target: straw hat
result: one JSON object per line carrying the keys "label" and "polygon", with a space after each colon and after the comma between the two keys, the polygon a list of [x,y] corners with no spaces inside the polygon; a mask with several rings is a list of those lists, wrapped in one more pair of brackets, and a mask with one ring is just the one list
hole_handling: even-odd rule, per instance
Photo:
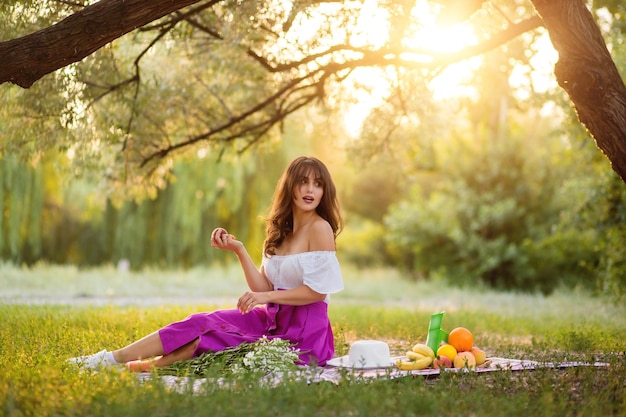
{"label": "straw hat", "polygon": [[373,368],[380,368],[393,366],[394,362],[391,358],[389,345],[385,342],[373,340],[361,340],[353,343],[350,348],[348,355],[334,358],[328,361],[327,365],[338,367],[343,367],[360,369]]}

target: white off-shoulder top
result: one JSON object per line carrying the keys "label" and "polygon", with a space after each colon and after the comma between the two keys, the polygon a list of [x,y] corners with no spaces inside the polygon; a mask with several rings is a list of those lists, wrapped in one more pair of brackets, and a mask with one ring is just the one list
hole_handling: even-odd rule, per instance
{"label": "white off-shoulder top", "polygon": [[344,289],[343,281],[340,266],[334,251],[314,251],[295,254],[283,255],[263,256],[262,265],[269,280],[273,285],[275,290],[280,289],[293,289],[302,285],[306,285],[320,294],[326,294],[325,303],[330,301],[330,294],[339,292]]}

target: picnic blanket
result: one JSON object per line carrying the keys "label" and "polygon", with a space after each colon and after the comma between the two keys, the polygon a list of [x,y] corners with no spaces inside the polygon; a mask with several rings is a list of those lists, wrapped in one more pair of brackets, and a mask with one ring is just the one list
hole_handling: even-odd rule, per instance
{"label": "picnic blanket", "polygon": [[[448,368],[443,370],[431,368],[421,370],[403,371],[394,367],[390,368],[384,368],[360,370],[356,369],[350,370],[351,373],[355,373],[361,376],[369,378],[378,378],[382,377],[395,378],[411,376],[436,377],[443,372],[463,372],[486,373],[506,370],[515,371],[533,370],[541,367],[546,368],[564,368],[582,366],[608,366],[608,363],[597,362],[593,363],[581,362],[562,362],[558,363],[504,358],[492,357],[486,360],[484,364],[472,369],[468,369]],[[331,374],[345,374],[345,370],[341,368],[330,367],[326,367],[324,372],[328,378]]]}
{"label": "picnic blanket", "polygon": [[[584,366],[607,367],[609,363],[599,362],[563,362],[557,363],[493,357],[487,359],[484,364],[471,370],[451,368],[442,370],[430,368],[419,370],[406,371],[400,370],[395,367],[360,369],[329,366],[321,367],[303,367],[295,378],[311,383],[331,382],[338,385],[347,375],[358,378],[371,379],[392,379],[406,377],[417,377],[436,378],[443,372],[471,372],[480,374],[501,371],[525,371],[546,368],[560,369]],[[197,378],[170,376],[155,376],[162,380],[167,386],[175,390],[183,392],[192,391],[196,393],[202,392],[203,387],[207,382],[221,384],[225,381],[218,380],[209,381],[205,378]],[[275,373],[264,376],[260,383],[270,386],[278,386],[285,379],[285,375],[281,373]],[[156,377],[151,373],[143,373],[138,375],[142,382]]]}

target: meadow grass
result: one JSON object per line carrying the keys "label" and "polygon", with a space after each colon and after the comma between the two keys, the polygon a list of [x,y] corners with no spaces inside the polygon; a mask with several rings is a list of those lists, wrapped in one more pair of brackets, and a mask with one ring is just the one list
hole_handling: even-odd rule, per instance
{"label": "meadow grass", "polygon": [[562,289],[548,297],[532,294],[499,293],[482,288],[467,289],[451,288],[440,282],[408,282],[393,271],[344,269],[346,290],[332,297],[330,312],[338,355],[346,354],[352,341],[371,338],[388,341],[394,353],[401,353],[418,341],[424,341],[430,313],[445,310],[444,329],[464,326],[473,331],[477,344],[491,356],[532,359],[542,361],[602,361],[610,363],[609,367],[546,368],[522,372],[501,371],[488,374],[466,374],[446,373],[435,379],[416,377],[369,381],[346,375],[338,385],[328,382],[312,383],[290,380],[272,389],[246,377],[227,389],[207,383],[201,394],[173,391],[158,379],[141,382],[134,374],[116,371],[85,373],[66,367],[65,360],[71,356],[120,347],[190,313],[231,306],[242,289],[240,274],[228,268],[171,272],[155,271],[121,274],[113,268],[82,270],[76,268],[43,266],[29,270],[2,265],[0,269],[0,412],[5,416],[239,416],[251,414],[258,416],[409,416],[428,415],[451,416],[565,416],[626,415],[626,313],[626,306],[611,300],[593,297],[580,291]]}

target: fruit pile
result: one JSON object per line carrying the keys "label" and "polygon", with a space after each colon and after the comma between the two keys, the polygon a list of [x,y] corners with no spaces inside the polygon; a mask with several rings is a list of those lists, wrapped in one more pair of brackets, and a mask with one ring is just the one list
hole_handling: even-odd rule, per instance
{"label": "fruit pile", "polygon": [[436,369],[451,368],[463,368],[472,369],[485,363],[486,357],[485,352],[474,345],[474,338],[472,333],[467,329],[463,327],[457,327],[449,333],[447,342],[442,342],[435,353],[427,344],[419,343],[415,344],[411,351],[406,352],[406,356],[408,360],[400,359],[396,360],[396,366],[401,370],[420,370],[432,367]]}

